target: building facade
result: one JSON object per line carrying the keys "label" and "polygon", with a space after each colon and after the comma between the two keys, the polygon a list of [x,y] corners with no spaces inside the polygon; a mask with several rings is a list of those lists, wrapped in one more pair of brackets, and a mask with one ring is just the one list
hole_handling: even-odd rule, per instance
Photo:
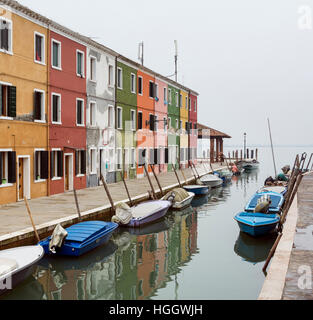
{"label": "building facade", "polygon": [[197,129],[198,117],[197,98],[197,94],[192,92],[190,92],[189,97],[189,160],[193,161],[194,164],[197,164],[197,154],[198,134]]}
{"label": "building facade", "polygon": [[188,155],[189,141],[188,137],[189,127],[189,108],[188,104],[189,100],[188,92],[185,92],[187,91],[181,89],[180,92],[180,97],[179,101],[180,109],[180,164],[181,168],[185,168],[188,167]]}

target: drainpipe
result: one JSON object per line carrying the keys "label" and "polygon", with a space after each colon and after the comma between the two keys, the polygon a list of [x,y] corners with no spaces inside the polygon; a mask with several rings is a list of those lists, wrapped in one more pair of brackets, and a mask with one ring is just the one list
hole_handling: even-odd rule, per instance
{"label": "drainpipe", "polygon": [[47,46],[47,94],[46,98],[47,114],[47,120],[46,118],[47,124],[46,122],[47,128],[47,140],[48,160],[48,170],[47,189],[47,196],[50,196],[51,191],[50,188],[50,180],[51,174],[50,170],[51,166],[50,161],[51,159],[49,151],[49,137],[50,139],[49,132],[49,114],[50,116],[49,107],[50,103],[49,90],[49,84],[50,78],[49,78],[50,58],[50,24],[48,24]]}

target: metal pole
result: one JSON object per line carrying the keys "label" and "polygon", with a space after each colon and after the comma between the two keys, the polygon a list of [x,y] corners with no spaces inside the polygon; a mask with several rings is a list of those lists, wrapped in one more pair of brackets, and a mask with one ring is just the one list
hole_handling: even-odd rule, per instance
{"label": "metal pole", "polygon": [[272,139],[271,129],[270,125],[270,121],[268,117],[268,123],[270,138],[271,144],[272,154],[274,167],[275,173],[275,177],[277,177],[277,173],[275,160],[274,151]]}

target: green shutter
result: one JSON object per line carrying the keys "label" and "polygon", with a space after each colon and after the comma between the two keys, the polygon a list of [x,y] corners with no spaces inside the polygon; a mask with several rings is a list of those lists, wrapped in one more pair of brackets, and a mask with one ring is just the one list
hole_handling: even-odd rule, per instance
{"label": "green shutter", "polygon": [[8,87],[8,116],[11,117],[15,118],[16,116],[16,87],[12,86]]}

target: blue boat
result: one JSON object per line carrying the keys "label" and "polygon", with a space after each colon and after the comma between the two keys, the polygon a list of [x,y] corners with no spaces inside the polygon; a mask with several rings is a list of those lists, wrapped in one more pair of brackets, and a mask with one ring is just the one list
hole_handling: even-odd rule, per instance
{"label": "blue boat", "polygon": [[[282,194],[274,192],[268,192],[264,192],[256,193],[251,199],[246,206],[245,211],[238,214],[234,218],[237,222],[241,231],[249,234],[252,236],[259,236],[267,234],[275,229],[280,220],[280,214],[284,201],[284,197]],[[270,196],[271,202],[267,213],[254,212],[256,207],[258,203],[258,199],[265,195]]]}
{"label": "blue boat", "polygon": [[[118,224],[110,222],[96,221],[89,221],[76,224],[66,229],[68,234],[65,239],[64,243],[60,249],[56,252],[57,255],[70,256],[75,256],[77,257],[82,255],[101,245],[102,245],[109,241],[114,231],[118,226]],[[49,243],[52,237],[48,237],[48,238],[38,243],[44,248],[45,254],[52,254],[49,249]]]}
{"label": "blue boat", "polygon": [[196,195],[204,195],[208,194],[210,189],[211,189],[210,186],[202,185],[188,185],[183,187],[186,191],[194,193]]}
{"label": "blue boat", "polygon": [[280,216],[277,214],[268,214],[258,213],[246,212],[242,212],[238,214],[233,218],[237,221],[241,231],[255,237],[264,235],[271,232],[275,229],[277,225],[280,220]]}

